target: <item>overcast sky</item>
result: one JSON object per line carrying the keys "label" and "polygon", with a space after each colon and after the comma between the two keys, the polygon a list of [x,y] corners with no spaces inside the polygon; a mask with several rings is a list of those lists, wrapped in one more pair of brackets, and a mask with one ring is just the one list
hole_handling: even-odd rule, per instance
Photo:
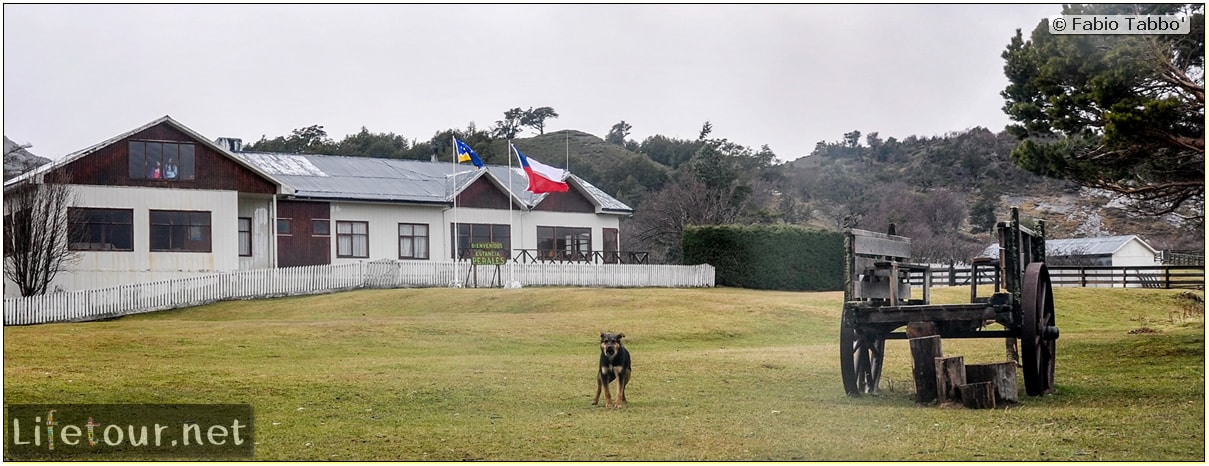
{"label": "overcast sky", "polygon": [[1061,13],[1058,5],[360,5],[3,5],[3,133],[43,157],[57,159],[167,115],[210,138],[237,137],[248,142],[290,134],[290,130],[319,123],[335,141],[366,127],[373,132],[391,132],[424,142],[445,128],[490,127],[509,108],[552,106],[561,116],[547,122],[547,130],[576,129],[602,137],[621,119],[633,126],[629,139],[640,141],[655,134],[694,140],[705,121],[713,123],[713,135],[757,149],[766,143],[784,162],[809,154],[818,140],[838,141],[846,131],[879,132],[881,137],[932,136],[979,126],[1001,130],[1008,122],[999,93],[1006,85],[1001,54],[1018,27],[1029,33],[1043,18]]}

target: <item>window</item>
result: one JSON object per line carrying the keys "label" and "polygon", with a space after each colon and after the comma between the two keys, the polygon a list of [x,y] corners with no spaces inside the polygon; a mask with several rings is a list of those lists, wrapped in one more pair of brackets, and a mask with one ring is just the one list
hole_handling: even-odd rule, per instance
{"label": "window", "polygon": [[133,251],[133,211],[129,209],[76,208],[68,208],[69,230],[69,249],[79,251]]}
{"label": "window", "polygon": [[368,258],[368,222],[336,221],[337,233],[337,257],[348,258]]}
{"label": "window", "polygon": [[399,259],[429,259],[428,228],[428,224],[414,224],[400,223],[398,227],[399,233]]}
{"label": "window", "polygon": [[239,256],[252,256],[252,245],[251,218],[245,217],[238,217],[238,236]]}
{"label": "window", "polygon": [[152,141],[128,141],[128,156],[129,164],[128,175],[130,179],[151,179],[173,181],[191,181],[195,179],[195,144],[187,143]]}
{"label": "window", "polygon": [[[503,224],[474,224],[458,223],[457,228],[457,236],[456,241],[459,258],[470,258],[469,248],[471,244],[483,242],[500,242],[508,257],[512,257],[510,242],[510,226]],[[451,250],[451,258],[453,253]]]}
{"label": "window", "polygon": [[538,226],[537,234],[538,257],[544,259],[568,260],[579,261],[591,259],[591,228],[565,227],[548,227]]}
{"label": "window", "polygon": [[288,218],[277,218],[277,235],[290,235],[291,233],[292,219]]}
{"label": "window", "polygon": [[150,251],[189,252],[211,252],[211,213],[207,211],[168,211],[150,210]]}
{"label": "window", "polygon": [[330,236],[330,219],[313,219],[312,222],[312,234],[315,236]]}

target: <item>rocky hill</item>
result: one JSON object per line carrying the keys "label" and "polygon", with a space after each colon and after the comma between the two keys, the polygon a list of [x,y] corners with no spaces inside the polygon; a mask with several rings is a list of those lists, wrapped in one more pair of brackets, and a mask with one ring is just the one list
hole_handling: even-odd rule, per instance
{"label": "rocky hill", "polygon": [[3,159],[4,171],[3,179],[6,181],[23,173],[50,162],[50,159],[37,156],[27,150],[17,143],[5,136],[4,139],[4,155]]}

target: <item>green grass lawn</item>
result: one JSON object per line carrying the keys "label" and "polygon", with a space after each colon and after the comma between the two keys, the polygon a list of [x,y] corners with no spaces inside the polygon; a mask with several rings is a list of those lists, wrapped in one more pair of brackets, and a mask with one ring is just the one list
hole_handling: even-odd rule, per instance
{"label": "green grass lawn", "polygon": [[[977,410],[915,405],[907,342],[888,341],[881,396],[847,397],[840,381],[837,347],[841,294],[717,289],[413,289],[365,290],[317,296],[229,302],[90,323],[54,324],[4,328],[4,403],[250,403],[255,409],[256,460],[629,460],[1180,461],[1206,461],[1204,308],[1187,315],[1172,290],[1054,289],[1059,339],[1055,394],[1037,398],[1021,395],[1023,402],[1005,409]],[[591,407],[600,331],[624,332],[634,363],[626,408]],[[944,354],[964,356],[967,363],[1003,361],[1001,339],[945,340]],[[938,288],[933,301],[957,303],[969,298],[967,288]]]}

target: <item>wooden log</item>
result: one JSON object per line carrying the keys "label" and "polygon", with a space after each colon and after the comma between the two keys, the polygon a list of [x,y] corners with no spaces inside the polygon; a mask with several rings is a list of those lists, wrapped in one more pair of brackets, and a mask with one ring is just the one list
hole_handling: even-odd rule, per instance
{"label": "wooden log", "polygon": [[916,390],[916,403],[931,403],[937,399],[937,382],[935,358],[942,356],[941,343],[941,336],[929,336],[909,339],[913,360],[913,373]]}
{"label": "wooden log", "polygon": [[1012,362],[1005,362],[1001,363],[965,365],[966,383],[993,382],[995,389],[995,396],[997,404],[1002,405],[1019,402],[1016,369],[1016,364]]}
{"label": "wooden log", "polygon": [[960,386],[960,392],[963,406],[972,409],[993,409],[996,407],[995,400],[995,391],[993,382],[979,382]]}
{"label": "wooden log", "polygon": [[928,336],[938,335],[938,333],[933,322],[909,322],[906,329],[907,338],[916,338]]}
{"label": "wooden log", "polygon": [[964,361],[962,356],[956,356],[954,357],[940,357],[935,359],[935,368],[937,379],[937,392],[939,404],[959,403],[961,399],[960,390],[960,386],[967,385]]}

